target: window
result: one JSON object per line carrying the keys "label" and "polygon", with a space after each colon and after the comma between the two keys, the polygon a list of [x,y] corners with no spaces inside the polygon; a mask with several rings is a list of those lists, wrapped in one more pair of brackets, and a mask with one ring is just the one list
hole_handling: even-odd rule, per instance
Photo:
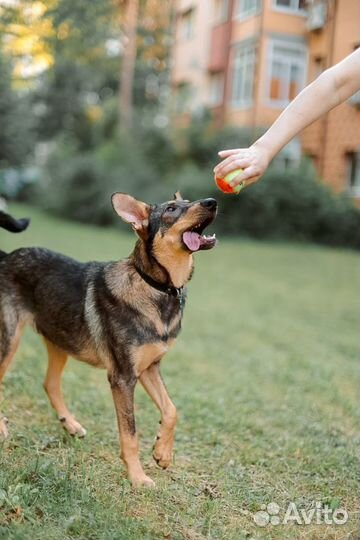
{"label": "window", "polygon": [[176,97],[176,112],[180,114],[190,112],[191,107],[191,103],[193,95],[193,90],[191,84],[187,82],[183,82],[185,83],[181,83],[177,86]]}
{"label": "window", "polygon": [[272,103],[281,106],[286,106],[299,92],[303,87],[305,82],[306,60],[306,49],[304,45],[296,43],[277,41],[273,41],[270,48],[270,78],[268,92],[268,97]]}
{"label": "window", "polygon": [[275,9],[282,11],[291,12],[299,14],[304,14],[305,12],[305,8],[306,0],[273,0],[273,5]]}
{"label": "window", "polygon": [[214,24],[220,24],[227,21],[228,19],[229,4],[229,0],[213,0],[214,20]]}
{"label": "window", "polygon": [[190,9],[182,14],[180,17],[180,38],[184,40],[188,40],[192,38],[194,34],[194,27],[195,11],[194,9]]}
{"label": "window", "polygon": [[301,146],[300,142],[298,138],[294,138],[286,145],[274,159],[274,163],[276,167],[284,171],[293,169],[299,166],[300,161],[301,157]]}
{"label": "window", "polygon": [[234,52],[233,69],[232,94],[232,101],[234,106],[241,107],[247,107],[251,105],[253,94],[254,73],[255,67],[256,53],[254,45],[239,45]]}
{"label": "window", "polygon": [[235,8],[235,16],[241,18],[250,17],[256,14],[260,11],[261,7],[261,0],[237,0]]}
{"label": "window", "polygon": [[223,101],[224,87],[224,77],[223,73],[214,73],[210,75],[209,84],[209,106],[215,107],[221,105]]}
{"label": "window", "polygon": [[351,152],[346,155],[347,165],[348,192],[353,196],[360,197],[360,151],[358,152]]}

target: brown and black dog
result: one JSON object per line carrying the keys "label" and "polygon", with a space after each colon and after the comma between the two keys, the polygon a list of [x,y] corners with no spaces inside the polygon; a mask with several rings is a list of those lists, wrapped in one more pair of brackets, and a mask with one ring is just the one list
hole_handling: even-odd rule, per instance
{"label": "brown and black dog", "polygon": [[[43,248],[22,248],[7,254],[0,252],[0,383],[17,349],[23,327],[29,322],[44,339],[48,353],[48,367],[44,387],[63,427],[72,435],[84,436],[86,431],[68,410],[64,402],[61,390],[61,377],[68,355],[97,367],[106,368],[115,406],[121,443],[121,456],[127,468],[128,476],[134,486],[153,485],[153,481],[144,473],[140,460],[134,416],[134,390],[138,379],[161,412],[161,420],[153,455],[157,463],[165,469],[171,463],[176,415],[176,409],[169,397],[159,371],[160,360],[172,345],[180,330],[185,298],[185,285],[191,277],[193,269],[193,252],[211,248],[216,244],[215,236],[203,236],[203,230],[215,219],[218,205],[214,199],[205,199],[192,202],[183,200],[178,193],[173,200],[161,204],[149,205],[123,193],[115,193],[112,198],[113,207],[119,216],[131,225],[139,237],[132,254],[122,261],[105,263],[94,262],[82,263]],[[17,221],[2,212],[0,226],[15,232],[26,228],[27,220]],[[0,417],[0,436],[6,437],[8,433],[6,417]]]}

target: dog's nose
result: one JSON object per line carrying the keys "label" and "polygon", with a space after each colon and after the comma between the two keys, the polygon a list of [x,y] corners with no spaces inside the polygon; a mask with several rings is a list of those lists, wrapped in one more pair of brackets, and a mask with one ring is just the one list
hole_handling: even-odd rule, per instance
{"label": "dog's nose", "polygon": [[201,206],[202,206],[210,210],[215,209],[217,206],[217,202],[215,199],[211,198],[207,198],[200,201]]}

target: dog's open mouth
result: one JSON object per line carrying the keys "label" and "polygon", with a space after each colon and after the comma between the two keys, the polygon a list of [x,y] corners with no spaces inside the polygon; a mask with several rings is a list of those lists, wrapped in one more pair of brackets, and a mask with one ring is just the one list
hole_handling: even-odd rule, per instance
{"label": "dog's open mouth", "polygon": [[204,230],[213,220],[213,218],[206,218],[203,222],[199,223],[192,227],[188,230],[183,233],[182,238],[184,244],[190,251],[195,252],[201,250],[208,250],[212,248],[216,245],[217,240],[215,234],[211,236],[204,235],[202,234]]}

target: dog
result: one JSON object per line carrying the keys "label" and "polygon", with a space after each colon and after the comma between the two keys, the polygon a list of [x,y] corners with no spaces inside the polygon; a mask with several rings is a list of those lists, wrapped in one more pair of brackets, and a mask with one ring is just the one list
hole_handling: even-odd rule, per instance
{"label": "dog", "polygon": [[[132,253],[128,258],[115,262],[97,262],[81,263],[63,255],[43,248],[20,248],[8,254],[0,251],[0,384],[15,354],[24,325],[31,324],[42,337],[47,348],[48,364],[44,387],[63,427],[69,434],[83,437],[87,432],[66,407],[61,390],[61,377],[69,355],[96,367],[106,369],[115,407],[121,448],[120,455],[126,467],[129,480],[134,487],[154,485],[154,481],[145,474],[139,459],[139,449],[134,416],[134,390],[138,379],[161,412],[160,425],[152,455],[160,467],[167,468],[171,462],[177,413],[164,385],[159,368],[161,359],[174,343],[180,331],[186,296],[185,284],[191,279],[193,271],[193,254],[198,251],[212,249],[216,243],[215,235],[206,237],[202,232],[214,221],[217,211],[217,202],[211,198],[188,202],[177,192],[172,200],[152,206],[123,193],[115,193],[112,197],[112,205],[118,216],[131,225],[138,238]],[[2,212],[0,226],[10,231],[19,232],[27,227],[29,220],[17,220]],[[8,436],[8,420],[0,415],[0,437]]]}

